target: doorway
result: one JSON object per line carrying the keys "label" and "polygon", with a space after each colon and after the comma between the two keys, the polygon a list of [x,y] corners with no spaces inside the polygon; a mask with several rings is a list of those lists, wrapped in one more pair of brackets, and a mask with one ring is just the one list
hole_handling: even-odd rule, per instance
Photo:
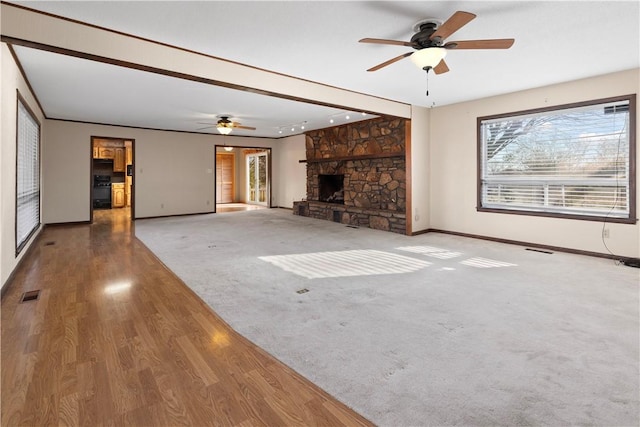
{"label": "doorway", "polygon": [[100,211],[102,216],[112,213],[130,220],[135,219],[135,184],[134,175],[135,139],[91,136],[90,185],[90,222],[94,221],[94,211]]}
{"label": "doorway", "polygon": [[268,151],[257,151],[259,152],[247,153],[246,156],[247,185],[247,203],[251,204],[255,204],[263,206],[269,206],[270,193],[269,188]]}
{"label": "doorway", "polygon": [[271,207],[271,148],[232,146],[226,145],[215,145],[215,198],[216,212],[237,212]]}

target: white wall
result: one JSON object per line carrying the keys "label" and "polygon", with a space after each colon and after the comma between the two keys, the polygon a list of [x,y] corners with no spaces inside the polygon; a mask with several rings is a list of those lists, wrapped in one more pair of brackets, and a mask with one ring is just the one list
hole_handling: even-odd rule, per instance
{"label": "white wall", "polygon": [[407,220],[411,219],[412,226],[411,231],[413,233],[426,230],[430,227],[430,212],[431,208],[430,191],[431,170],[430,165],[430,109],[422,107],[412,106],[411,129],[411,212],[407,212]]}
{"label": "white wall", "polygon": [[[476,211],[477,155],[476,121],[477,117],[629,94],[639,92],[640,72],[636,69],[607,75],[437,108],[431,109],[431,154],[430,161],[431,179],[430,228],[438,229],[600,253],[608,253],[601,239],[602,223],[598,222],[491,213],[480,213]],[[640,257],[640,225],[607,224],[611,235],[606,244],[615,255]],[[640,202],[640,186],[636,183],[637,193],[636,200]],[[419,191],[420,182],[414,178],[415,191]],[[636,165],[640,166],[640,150],[636,150],[637,156]],[[640,173],[636,173],[636,179],[640,182]],[[636,134],[636,141],[640,141]]]}
{"label": "white wall", "polygon": [[305,135],[296,135],[280,140],[280,153],[274,160],[272,170],[277,170],[280,175],[279,185],[277,192],[279,195],[278,203],[272,205],[280,207],[293,208],[293,201],[299,201],[306,197],[306,163],[300,163],[299,160],[306,160],[306,154]]}
{"label": "white wall", "polygon": [[[90,217],[90,188],[91,136],[114,137],[134,140],[135,198],[135,218],[209,212],[214,211],[215,165],[215,144],[222,145],[224,141],[220,135],[207,135],[148,130],[115,126],[96,125],[49,120],[46,128],[47,154],[43,160],[45,223],[56,223],[88,221]],[[272,148],[274,163],[280,166],[272,168],[272,206],[280,206],[280,191],[289,198],[289,185],[299,185],[299,182],[289,182],[288,167],[299,168],[297,160],[291,165],[287,159],[279,159],[287,139],[237,137],[226,137],[227,145],[246,147],[259,147]]]}
{"label": "white wall", "polygon": [[[46,129],[43,115],[18,69],[12,56],[6,44],[2,42],[1,53],[1,70],[0,91],[1,101],[0,120],[1,136],[0,161],[0,285],[4,286],[7,280],[34,240],[33,237],[22,250],[18,257],[15,256],[15,225],[16,149],[17,89],[37,118],[41,125],[41,157],[46,155],[45,146],[46,139],[42,131]],[[44,214],[45,209],[41,204],[41,213]],[[44,193],[43,184],[40,190]]]}

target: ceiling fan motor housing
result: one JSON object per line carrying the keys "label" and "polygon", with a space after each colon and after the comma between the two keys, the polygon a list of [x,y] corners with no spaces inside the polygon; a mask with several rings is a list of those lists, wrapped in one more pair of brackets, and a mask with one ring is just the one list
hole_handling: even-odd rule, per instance
{"label": "ceiling fan motor housing", "polygon": [[229,119],[229,116],[220,116],[220,120],[218,121],[218,125],[225,126],[227,126],[231,124],[232,123]]}
{"label": "ceiling fan motor housing", "polygon": [[411,37],[410,42],[413,48],[418,50],[431,47],[439,47],[442,41],[439,37],[432,40],[431,37],[436,31],[442,22],[435,19],[429,18],[418,22],[413,26],[413,30],[417,32]]}

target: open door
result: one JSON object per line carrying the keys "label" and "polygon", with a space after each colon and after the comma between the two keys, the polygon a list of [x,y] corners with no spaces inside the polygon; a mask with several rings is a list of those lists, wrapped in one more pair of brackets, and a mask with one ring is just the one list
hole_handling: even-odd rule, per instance
{"label": "open door", "polygon": [[247,203],[265,206],[270,206],[270,194],[269,183],[270,181],[268,163],[268,151],[262,151],[253,153],[246,154],[247,184]]}

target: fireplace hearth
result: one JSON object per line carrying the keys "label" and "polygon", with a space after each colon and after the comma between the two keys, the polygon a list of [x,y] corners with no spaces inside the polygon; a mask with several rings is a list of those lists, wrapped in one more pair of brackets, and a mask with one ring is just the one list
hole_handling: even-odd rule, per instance
{"label": "fireplace hearth", "polygon": [[332,175],[324,174],[318,174],[319,194],[319,201],[331,203],[344,204],[344,174],[338,174]]}

